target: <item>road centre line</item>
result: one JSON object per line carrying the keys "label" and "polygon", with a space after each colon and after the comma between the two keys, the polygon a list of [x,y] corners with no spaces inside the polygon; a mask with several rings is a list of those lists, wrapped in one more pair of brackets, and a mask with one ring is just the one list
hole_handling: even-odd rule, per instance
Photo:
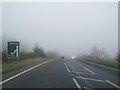
{"label": "road centre line", "polygon": [[74,77],[73,80],[77,87],[78,88],[81,90],[82,90],[80,85],[78,83]]}
{"label": "road centre line", "polygon": [[48,62],[55,60],[56,59],[52,59],[52,60],[47,61],[39,64],[28,69],[23,71],[24,72],[21,72],[5,80],[1,82],[0,81],[0,85],[9,81],[25,73],[29,71],[42,65]]}
{"label": "road centre line", "polygon": [[63,64],[66,66],[66,63]]}
{"label": "road centre line", "polygon": [[112,82],[108,81],[110,80],[105,80],[105,81],[114,86],[120,89],[120,87]]}
{"label": "road centre line", "polygon": [[68,72],[70,72],[69,68],[67,66],[65,62],[64,64]]}
{"label": "road centre line", "polygon": [[70,71],[66,65],[66,69],[68,70],[69,73]]}
{"label": "road centre line", "polygon": [[75,77],[77,78],[89,80],[101,82],[106,82],[102,80],[101,80],[88,78],[82,77]]}
{"label": "road centre line", "polygon": [[95,73],[85,67],[83,68],[85,69],[93,74],[95,74]]}

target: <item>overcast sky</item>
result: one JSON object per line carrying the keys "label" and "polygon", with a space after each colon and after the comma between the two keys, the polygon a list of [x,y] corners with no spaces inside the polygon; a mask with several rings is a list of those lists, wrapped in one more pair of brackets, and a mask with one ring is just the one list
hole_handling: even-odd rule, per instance
{"label": "overcast sky", "polygon": [[27,3],[16,3],[10,2],[12,3],[3,3],[3,8],[2,6],[3,14],[3,35],[7,35],[19,41],[19,40],[25,42],[28,46],[33,47],[35,43],[39,43],[45,50],[54,50],[58,51],[61,55],[64,55],[75,56],[79,54],[86,53],[95,45],[99,47],[99,48],[103,48],[104,47],[107,52],[112,56],[113,56],[117,53],[118,49],[118,4],[114,2],[109,3],[105,2],[99,3],[92,2],[80,3],[50,3]]}

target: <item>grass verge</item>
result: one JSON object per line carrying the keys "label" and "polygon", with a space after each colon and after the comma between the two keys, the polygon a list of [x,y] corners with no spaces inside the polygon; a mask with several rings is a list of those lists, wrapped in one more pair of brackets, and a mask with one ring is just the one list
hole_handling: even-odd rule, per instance
{"label": "grass verge", "polygon": [[82,57],[83,59],[88,61],[100,64],[111,67],[118,68],[120,69],[120,63],[119,63],[116,61],[111,61],[98,59],[90,57]]}
{"label": "grass verge", "polygon": [[29,59],[22,61],[15,62],[11,63],[3,64],[2,67],[2,73],[4,74],[18,69],[19,68],[32,64],[39,63],[37,62],[41,63],[49,60],[52,58],[36,58],[34,59]]}

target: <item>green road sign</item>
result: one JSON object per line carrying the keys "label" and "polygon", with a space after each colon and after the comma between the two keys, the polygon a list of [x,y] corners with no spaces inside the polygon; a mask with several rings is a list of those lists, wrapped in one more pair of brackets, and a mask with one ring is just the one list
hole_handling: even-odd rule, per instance
{"label": "green road sign", "polygon": [[18,58],[19,56],[19,42],[8,42],[8,58]]}

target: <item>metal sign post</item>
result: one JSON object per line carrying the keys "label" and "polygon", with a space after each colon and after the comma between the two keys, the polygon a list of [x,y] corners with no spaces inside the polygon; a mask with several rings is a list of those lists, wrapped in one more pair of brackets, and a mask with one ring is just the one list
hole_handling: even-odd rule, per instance
{"label": "metal sign post", "polygon": [[18,58],[19,61],[19,42],[8,42],[8,58]]}

